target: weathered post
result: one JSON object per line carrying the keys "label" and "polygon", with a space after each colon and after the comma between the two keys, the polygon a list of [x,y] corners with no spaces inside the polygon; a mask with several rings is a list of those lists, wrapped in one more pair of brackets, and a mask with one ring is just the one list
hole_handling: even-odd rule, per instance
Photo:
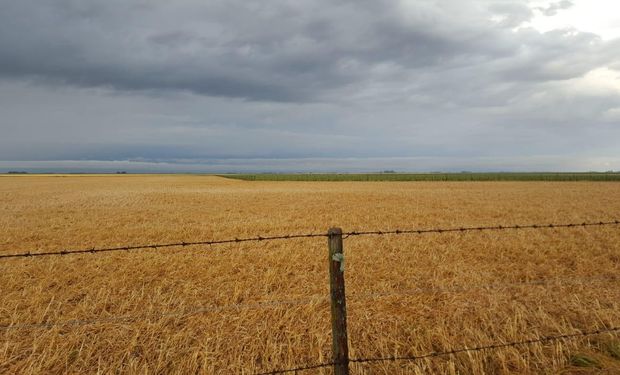
{"label": "weathered post", "polygon": [[332,321],[332,348],[334,367],[334,375],[348,375],[349,371],[348,342],[346,320],[346,304],[344,274],[344,260],[342,234],[341,228],[330,228],[328,232],[330,275],[331,323]]}

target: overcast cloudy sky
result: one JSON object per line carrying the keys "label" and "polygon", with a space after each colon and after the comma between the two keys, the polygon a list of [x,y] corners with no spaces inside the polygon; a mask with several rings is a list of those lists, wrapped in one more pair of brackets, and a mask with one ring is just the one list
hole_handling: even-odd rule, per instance
{"label": "overcast cloudy sky", "polygon": [[246,1],[242,0],[108,0],[86,2],[77,0],[0,0],[0,169],[57,170],[62,167],[78,170],[227,171],[313,171],[397,169],[401,171],[472,170],[620,170],[620,3],[616,0],[331,0]]}

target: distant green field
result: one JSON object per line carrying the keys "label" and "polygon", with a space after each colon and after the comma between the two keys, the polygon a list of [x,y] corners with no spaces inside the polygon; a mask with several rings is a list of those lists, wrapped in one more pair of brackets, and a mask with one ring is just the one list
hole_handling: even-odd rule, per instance
{"label": "distant green field", "polygon": [[381,173],[359,174],[314,174],[310,173],[304,174],[228,174],[218,176],[229,178],[252,181],[620,181],[620,173],[611,173],[606,173]]}

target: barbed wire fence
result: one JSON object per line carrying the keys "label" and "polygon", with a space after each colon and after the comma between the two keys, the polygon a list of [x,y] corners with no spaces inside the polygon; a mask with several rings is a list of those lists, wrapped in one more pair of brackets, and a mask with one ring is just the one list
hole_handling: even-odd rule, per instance
{"label": "barbed wire fence", "polygon": [[[467,347],[437,352],[432,352],[415,356],[392,356],[348,359],[348,363],[364,363],[383,362],[406,361],[417,361],[430,358],[456,355],[462,353],[484,351],[537,344],[541,344],[555,341],[568,340],[600,335],[608,333],[616,333],[620,331],[620,327],[609,327],[596,330],[567,334],[543,336],[542,337],[502,343],[498,343],[468,348]],[[256,375],[271,375],[288,373],[330,367],[344,363],[332,361],[286,369],[275,370],[259,373]]]}
{"label": "barbed wire fence", "polygon": [[129,323],[141,320],[152,320],[168,318],[182,318],[194,315],[217,311],[244,309],[261,309],[273,307],[331,302],[332,316],[333,361],[301,365],[293,368],[277,369],[259,373],[261,375],[291,373],[322,368],[333,367],[335,375],[348,375],[350,364],[403,361],[417,361],[430,358],[456,355],[461,353],[485,351],[574,339],[605,334],[618,334],[620,327],[612,326],[600,328],[595,330],[544,336],[517,341],[494,343],[481,346],[460,348],[417,355],[356,358],[348,358],[348,342],[346,328],[346,299],[373,299],[389,297],[402,297],[425,293],[456,293],[479,289],[495,289],[500,290],[506,288],[603,283],[616,283],[620,278],[615,276],[600,276],[526,280],[517,282],[491,283],[474,285],[419,288],[405,290],[358,293],[346,296],[344,292],[344,269],[343,240],[350,237],[363,236],[412,235],[457,233],[480,231],[539,230],[545,229],[614,226],[620,225],[619,219],[611,221],[595,221],[576,223],[561,223],[481,226],[438,228],[371,230],[344,232],[338,228],[333,228],[326,233],[298,233],[282,235],[271,235],[186,242],[179,242],[73,249],[26,251],[13,252],[8,254],[0,253],[0,261],[6,261],[10,259],[104,253],[137,250],[154,250],[177,247],[203,246],[310,238],[328,238],[330,253],[330,295],[320,296],[290,300],[274,300],[192,307],[182,310],[136,316],[111,316],[103,318],[77,319],[63,321],[23,322],[0,323],[0,331],[19,330],[48,329],[55,327],[71,327],[102,323]]}
{"label": "barbed wire fence", "polygon": [[[89,254],[137,250],[154,250],[175,247],[206,246],[251,242],[256,242],[297,239],[306,238],[329,237],[328,233],[300,233],[294,234],[249,237],[243,238],[233,238],[218,240],[209,240],[189,242],[184,241],[180,242],[151,244],[133,245],[110,247],[97,247],[77,249],[65,249],[49,251],[24,251],[8,254],[0,254],[0,259],[36,257],[69,255],[76,254]],[[547,224],[508,225],[444,228],[406,229],[401,229],[366,231],[354,231],[342,233],[344,239],[354,236],[394,235],[421,234],[481,231],[491,231],[514,230],[566,228],[601,226],[611,226],[620,225],[620,219],[611,221],[585,222],[580,223],[558,224],[551,223]]]}
{"label": "barbed wire fence", "polygon": [[[257,301],[242,303],[201,305],[176,311],[170,311],[159,313],[136,315],[115,315],[103,318],[89,319],[74,319],[63,321],[49,321],[28,323],[0,324],[0,331],[43,329],[57,327],[66,327],[105,323],[125,323],[141,320],[146,321],[167,318],[182,318],[205,313],[225,311],[274,308],[285,306],[298,306],[329,302],[330,295],[325,295],[297,299]],[[544,287],[555,286],[569,286],[600,283],[614,283],[620,281],[620,277],[610,276],[595,276],[593,277],[538,279],[520,282],[491,283],[462,286],[420,288],[382,292],[355,293],[347,296],[348,300],[364,301],[382,298],[412,296],[423,294],[442,293],[462,293],[477,290],[501,290],[509,288],[531,287],[536,286]]]}
{"label": "barbed wire fence", "polygon": [[[272,300],[237,303],[219,305],[215,304],[197,306],[176,311],[138,315],[115,315],[104,318],[88,319],[74,319],[63,321],[50,321],[27,323],[4,324],[0,326],[0,331],[43,329],[57,327],[66,327],[105,323],[127,323],[141,320],[144,321],[168,318],[182,318],[205,313],[238,310],[275,308],[285,306],[298,306],[329,302],[329,295],[283,300]],[[350,300],[363,301],[382,298],[412,296],[423,294],[440,293],[461,293],[480,289],[487,290],[501,290],[509,288],[531,287],[536,286],[544,287],[553,286],[568,286],[601,283],[614,283],[620,281],[620,277],[610,276],[596,276],[592,277],[539,279],[520,282],[491,283],[462,286],[438,287],[418,288],[394,291],[361,293],[351,294],[346,297]]]}

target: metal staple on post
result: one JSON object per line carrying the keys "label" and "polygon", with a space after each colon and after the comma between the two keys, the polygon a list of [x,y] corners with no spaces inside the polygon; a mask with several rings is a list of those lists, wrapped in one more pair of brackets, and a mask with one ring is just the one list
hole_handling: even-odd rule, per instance
{"label": "metal staple on post", "polygon": [[334,368],[334,375],[349,375],[348,341],[346,319],[346,303],[344,273],[344,261],[342,231],[340,228],[330,228],[328,232],[330,287],[331,311],[332,333],[332,348]]}

